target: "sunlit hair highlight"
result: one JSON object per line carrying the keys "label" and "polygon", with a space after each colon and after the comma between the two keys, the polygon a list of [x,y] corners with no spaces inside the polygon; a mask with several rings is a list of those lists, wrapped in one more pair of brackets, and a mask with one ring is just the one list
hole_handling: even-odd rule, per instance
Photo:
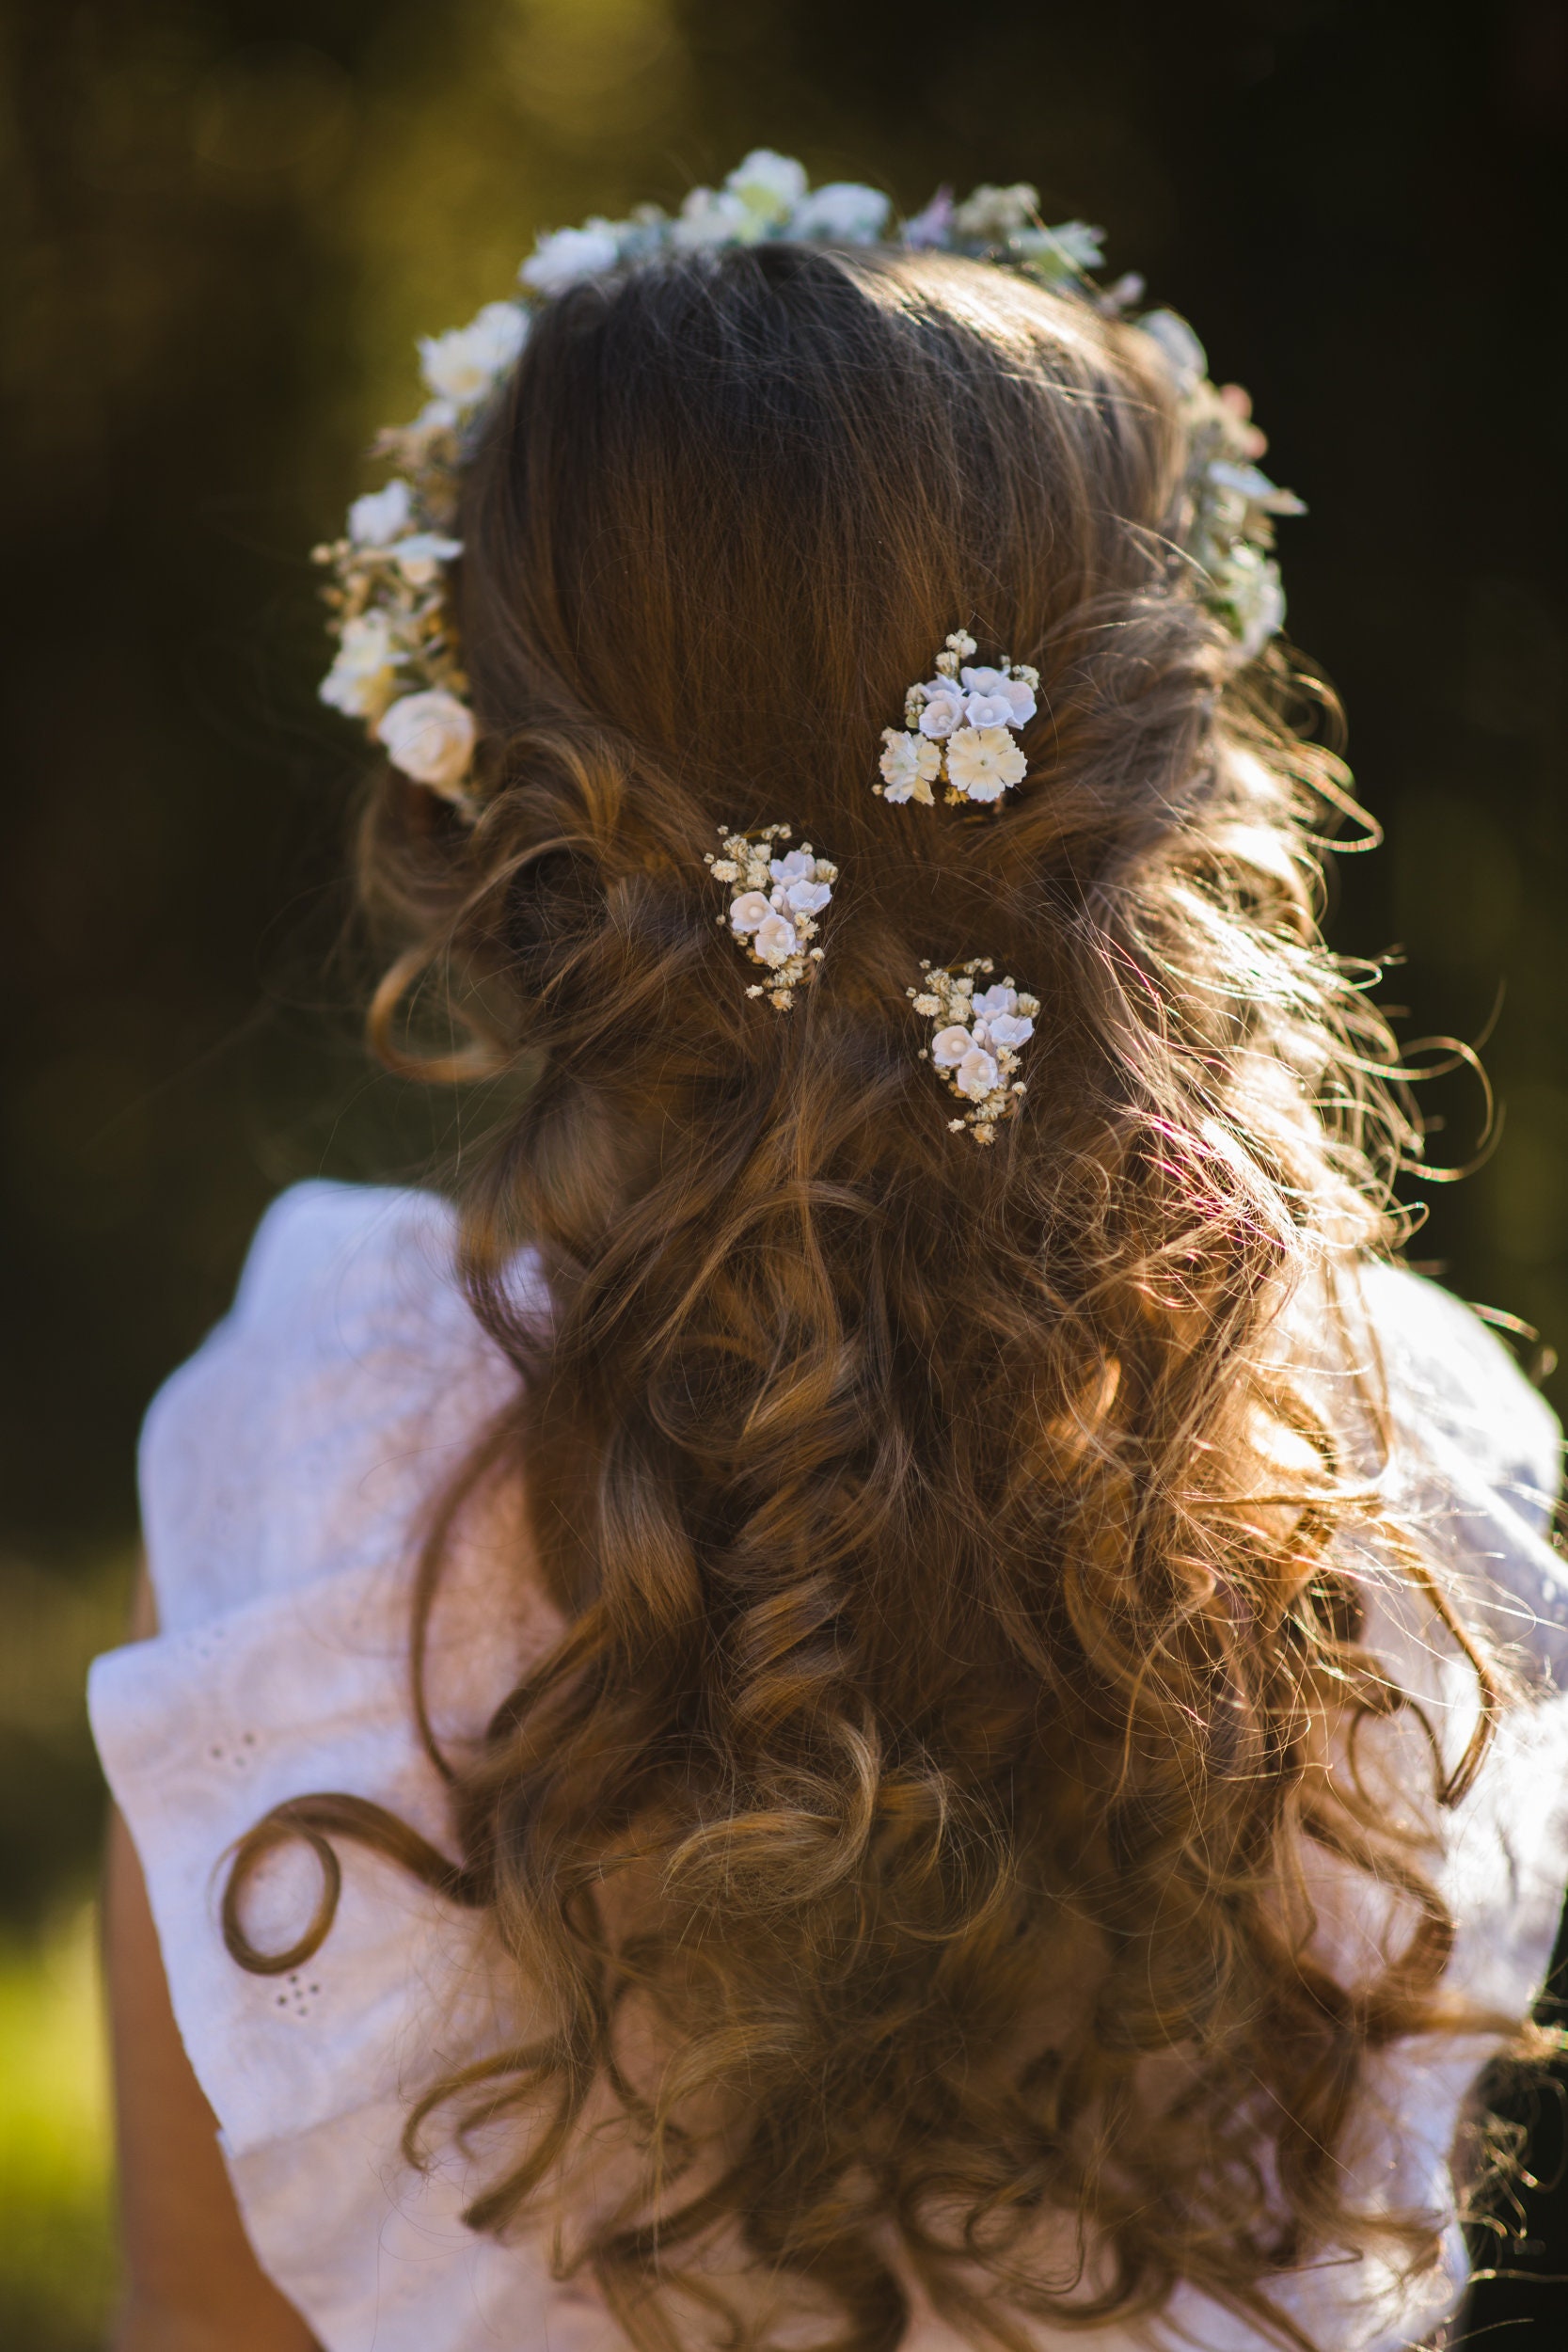
{"label": "sunlit hair highlight", "polygon": [[[364,898],[394,947],[372,1030],[395,1068],[493,1084],[492,1131],[460,1170],[464,1272],[476,1312],[521,1375],[424,1554],[415,1665],[456,1517],[520,1476],[540,1571],[569,1629],[465,1756],[446,1756],[458,1862],[369,1809],[324,1795],[262,1823],[228,1890],[230,1946],[250,1966],[240,1896],[267,1839],[365,1837],[493,1920],[541,2028],[420,2101],[410,2144],[461,2118],[516,2129],[470,2219],[504,2231],[556,2201],[588,2136],[617,2120],[625,2186],[567,2221],[627,2333],[651,2352],[711,2324],[759,2341],[798,2300],[842,2352],[893,2352],[918,2293],[972,2338],[1023,2344],[1032,2317],[1083,2323],[1154,2309],[1184,2280],[1298,2344],[1270,2281],[1324,2249],[1433,2256],[1429,2220],[1361,2215],[1336,2153],[1369,2051],[1454,2021],[1442,1981],[1452,1928],[1410,1844],[1331,1754],[1345,1724],[1399,1715],[1402,1697],[1369,1649],[1347,1540],[1361,1535],[1481,1680],[1477,1738],[1438,1769],[1449,1802],[1480,1761],[1495,1682],[1413,1534],[1382,1523],[1355,1448],[1286,1336],[1305,1299],[1329,1358],[1354,1355],[1338,1301],[1356,1256],[1392,1245],[1391,1175],[1415,1142],[1385,1025],[1319,938],[1320,846],[1353,806],[1320,723],[1325,692],[1276,653],[1239,676],[1171,542],[1182,454],[1173,400],[1147,338],[978,263],[772,246],[582,286],[545,310],[469,475],[462,599],[485,808],[476,826],[388,771],[362,835]],[[1027,783],[996,815],[890,809],[872,793],[880,732],[949,630],[1039,667]],[[703,860],[717,832],[787,819],[838,865],[823,972],[784,1020],[751,1002]],[[921,967],[986,954],[1041,1000],[1026,1104],[988,1152],[951,1134],[908,993]],[[1307,1857],[1325,1851],[1401,1894],[1409,1928],[1381,1974],[1341,1985],[1314,1945]],[[534,1248],[554,1311],[544,1327],[507,1274],[519,1247]]]}

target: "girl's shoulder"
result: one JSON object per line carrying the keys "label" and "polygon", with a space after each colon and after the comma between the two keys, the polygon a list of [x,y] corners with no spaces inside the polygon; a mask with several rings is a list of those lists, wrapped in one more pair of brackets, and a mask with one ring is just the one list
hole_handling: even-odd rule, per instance
{"label": "girl's shoulder", "polygon": [[[228,1956],[218,1905],[235,1843],[279,1803],[326,1790],[368,1800],[450,1849],[446,1786],[413,1721],[408,1665],[413,1566],[428,1506],[461,1469],[486,1420],[515,1393],[515,1374],[472,1316],[457,1271],[454,1213],[434,1195],[310,1183],[283,1195],[262,1220],[230,1313],[153,1401],[143,1437],[141,1472],[149,1562],[161,1629],[94,1662],[88,1706],[107,1780],[138,1850],[182,2042],[216,2118],[246,2233],[324,2344],[400,2352],[478,2352],[516,2305],[566,2343],[571,2314],[533,2253],[475,2239],[460,2219],[470,2187],[455,2154],[420,2176],[398,2153],[408,2100],[432,2076],[517,2031],[491,1961],[487,1925],[360,1848],[343,1849],[341,1898],[331,1933],[311,1961],[275,1976],[245,1973]],[[429,1693],[440,1738],[477,1731],[553,1629],[519,1586],[515,1530],[486,1518],[460,1542],[430,1630]],[[314,1908],[320,1878],[309,1852],[294,1847],[269,1861],[246,1903],[246,1930],[262,1950],[288,1947]]]}
{"label": "girl's shoulder", "polygon": [[285,1191],[261,1218],[230,1311],[154,1397],[144,1425],[138,1464],[143,1522],[161,1625],[175,1631],[256,1599],[387,1555],[404,1540],[409,1517],[446,1469],[456,1470],[482,1422],[514,1391],[515,1375],[474,1318],[456,1271],[457,1220],[450,1202],[432,1193],[310,1181]]}
{"label": "girl's shoulder", "polygon": [[1526,1680],[1568,1685],[1568,1579],[1551,1535],[1562,1473],[1563,1431],[1550,1406],[1483,1317],[1430,1279],[1389,1263],[1360,1264],[1341,1294],[1351,1365],[1339,1377],[1356,1392],[1343,1418],[1365,1433],[1364,1469],[1372,1475],[1397,1518],[1418,1534],[1465,1615],[1481,1623]]}
{"label": "girl's shoulder", "polygon": [[1387,1386],[1390,1415],[1405,1438],[1426,1454],[1478,1475],[1530,1526],[1543,1530],[1549,1523],[1561,1479],[1563,1434],[1556,1414],[1485,1318],[1435,1282],[1402,1265],[1372,1261],[1358,1269],[1358,1284]]}

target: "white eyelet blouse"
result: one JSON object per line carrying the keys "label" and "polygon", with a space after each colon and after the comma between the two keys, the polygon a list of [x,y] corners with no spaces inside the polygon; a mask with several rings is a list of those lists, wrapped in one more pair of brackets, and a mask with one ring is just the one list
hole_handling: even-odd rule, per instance
{"label": "white eyelet blouse", "polygon": [[[474,2236],[459,2217],[474,2182],[437,2132],[434,2169],[415,2173],[399,2153],[406,2106],[439,2069],[491,2048],[509,2024],[508,1994],[483,1921],[420,1888],[391,1864],[346,1843],[337,1924],[310,1963],[279,1978],[245,1974],[226,1954],[217,1916],[229,1849],[280,1799],[331,1789],[375,1799],[450,1851],[443,1786],[411,1723],[406,1656],[410,1574],[421,1515],[515,1384],[512,1371],[475,1323],[453,1273],[453,1213],[432,1195],[312,1183],[284,1194],[263,1219],[231,1313],[156,1398],[144,1431],[140,1481],[160,1634],[95,1661],[88,1700],[103,1768],[142,1859],[180,2031],[213,2109],[244,2222],[261,2261],[330,2352],[580,2352],[622,2342],[587,2286],[552,2281],[544,2247]],[[1433,1840],[1424,1859],[1459,1923],[1449,1983],[1516,2016],[1528,2010],[1547,1968],[1568,1863],[1568,1591],[1544,1532],[1560,1472],[1558,1425],[1502,1348],[1471,1312],[1412,1274],[1373,1266],[1364,1278],[1370,1334],[1381,1357],[1397,1438],[1382,1477],[1425,1525],[1530,1677],[1530,1697],[1511,1709],[1470,1797],[1443,1817],[1410,1801]],[[1310,2267],[1287,2280],[1281,2299],[1331,2352],[1389,2352],[1432,2328],[1455,2304],[1465,2274],[1447,2165],[1464,2101],[1491,2046],[1477,2039],[1434,2049],[1412,2042],[1374,2058],[1345,2157],[1366,2197],[1449,2217],[1442,2272],[1409,2280],[1377,2259]],[[555,1629],[546,1612],[518,1601],[504,1575],[504,1547],[466,1540],[436,1617],[430,1681],[441,1736],[472,1734]],[[1473,1683],[1432,1629],[1372,1578],[1369,1640],[1439,1714],[1451,1751],[1473,1721]],[[1106,2352],[1154,2346],[1262,2352],[1257,2330],[1184,2291],[1159,2322],[1040,2336],[1041,2344]],[[282,1949],[311,1912],[320,1874],[309,1852],[289,1848],[264,1865],[245,1915],[255,1944]],[[1325,1866],[1323,1933],[1345,1967],[1378,1931],[1365,1890],[1334,1883]],[[916,2317],[909,2352],[952,2352],[957,2339],[928,2313]]]}

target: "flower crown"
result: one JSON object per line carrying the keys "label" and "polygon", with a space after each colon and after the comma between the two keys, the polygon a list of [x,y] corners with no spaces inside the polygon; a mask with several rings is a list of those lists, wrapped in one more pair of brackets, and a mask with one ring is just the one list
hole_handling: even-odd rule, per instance
{"label": "flower crown", "polygon": [[[533,307],[579,283],[660,257],[777,241],[946,251],[1005,266],[1136,326],[1156,345],[1175,388],[1187,435],[1188,460],[1177,541],[1196,569],[1203,599],[1234,637],[1238,663],[1253,660],[1284,624],[1285,600],[1272,548],[1274,517],[1305,510],[1258,469],[1266,446],[1241,387],[1211,384],[1204,351],[1189,326],[1169,310],[1135,312],[1144,282],[1131,274],[1102,288],[1088,274],[1102,262],[1101,231],[1076,220],[1047,228],[1033,186],[980,186],[959,203],[943,188],[921,213],[892,227],[888,197],[858,183],[832,183],[813,190],[800,163],[768,150],[755,150],[718,189],[692,189],[674,216],[645,204],[622,222],[599,218],[542,235],[518,272],[523,294],[485,305],[468,326],[420,341],[421,373],[430,397],[412,423],[380,433],[372,451],[396,469],[383,487],[353,501],[344,536],[313,550],[332,575],[325,592],[338,652],[320,690],[323,701],[363,722],[402,771],[477,817],[470,781],[476,733],[447,583],[447,568],[463,551],[454,532],[461,475],[485,405],[522,351]],[[939,656],[938,674],[897,743],[890,728],[881,765],[886,798],[930,800],[933,783],[946,782],[949,799],[994,800],[1024,772],[1008,729],[1038,679],[1008,665],[958,676],[968,697],[998,705],[990,722],[956,718],[943,739],[927,720],[955,681]]]}

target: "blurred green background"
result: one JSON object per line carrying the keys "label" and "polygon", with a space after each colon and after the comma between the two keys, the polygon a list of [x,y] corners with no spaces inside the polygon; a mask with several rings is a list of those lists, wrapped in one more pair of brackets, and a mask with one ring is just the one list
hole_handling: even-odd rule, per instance
{"label": "blurred green background", "polygon": [[[360,1064],[353,961],[341,954],[341,826],[356,742],[313,696],[325,658],[309,546],[336,527],[372,428],[417,405],[412,342],[504,292],[535,230],[712,180],[758,142],[800,152],[815,175],[873,178],[911,210],[942,181],[1035,180],[1047,213],[1104,222],[1113,268],[1135,266],[1205,334],[1216,375],[1249,383],[1273,442],[1272,469],[1310,503],[1285,544],[1293,630],[1345,692],[1355,770],[1389,848],[1341,867],[1333,930],[1347,951],[1404,950],[1386,994],[1410,1009],[1409,1032],[1483,1033],[1505,1125],[1481,1172],[1433,1202],[1417,1255],[1560,1344],[1568,1333],[1561,280],[1568,23],[1559,0],[1503,0],[1444,12],[1406,0],[1121,0],[888,7],[849,0],[293,0],[293,5],[13,0],[1,20],[9,711],[3,893],[6,1353],[0,1456],[0,2343],[55,2352],[100,2343],[113,2285],[90,1906],[102,1801],[80,1711],[85,1660],[116,1638],[134,1545],[133,1445],[146,1398],[225,1306],[251,1225],[275,1188],[307,1173],[419,1175],[440,1142],[441,1108],[404,1099]],[[1437,1154],[1470,1156],[1481,1111],[1473,1085],[1433,1092]]]}

